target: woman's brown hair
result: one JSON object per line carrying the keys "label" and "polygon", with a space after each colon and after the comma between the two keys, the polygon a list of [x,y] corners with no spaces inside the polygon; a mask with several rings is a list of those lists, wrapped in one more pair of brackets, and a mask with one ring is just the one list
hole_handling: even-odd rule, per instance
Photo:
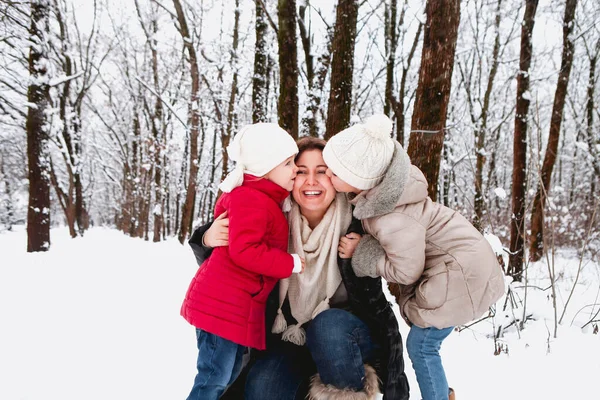
{"label": "woman's brown hair", "polygon": [[319,138],[308,136],[301,138],[297,140],[297,144],[299,151],[295,158],[295,162],[303,152],[311,150],[318,150],[322,152],[325,148],[326,142],[325,140]]}

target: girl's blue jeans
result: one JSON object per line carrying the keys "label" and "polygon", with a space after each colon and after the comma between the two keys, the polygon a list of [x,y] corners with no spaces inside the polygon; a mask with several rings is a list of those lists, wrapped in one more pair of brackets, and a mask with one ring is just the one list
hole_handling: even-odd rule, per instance
{"label": "girl's blue jeans", "polygon": [[187,399],[188,400],[218,400],[230,384],[233,383],[240,373],[242,366],[242,360],[246,347],[222,338],[218,336],[196,328],[197,344],[199,353],[197,363],[198,370],[193,387]]}
{"label": "girl's blue jeans", "polygon": [[309,378],[318,372],[322,382],[341,389],[348,388],[358,391],[362,390],[365,373],[364,364],[374,357],[377,350],[372,341],[368,327],[357,317],[347,311],[339,309],[330,309],[320,313],[306,326],[306,346],[300,347],[282,341],[276,349],[269,349],[250,369],[245,388],[245,400],[285,400],[304,399],[307,393]]}
{"label": "girl's blue jeans", "polygon": [[451,333],[454,328],[450,327],[442,329],[438,329],[433,327],[427,328],[422,328],[412,325],[406,341],[406,347],[408,354],[413,366],[423,400],[448,400],[449,388],[439,352],[443,340]]}

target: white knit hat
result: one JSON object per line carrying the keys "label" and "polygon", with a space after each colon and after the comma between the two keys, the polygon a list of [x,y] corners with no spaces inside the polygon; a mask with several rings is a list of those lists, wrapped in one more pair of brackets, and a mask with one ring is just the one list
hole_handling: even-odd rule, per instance
{"label": "white knit hat", "polygon": [[227,148],[229,158],[236,162],[236,166],[227,176],[218,187],[224,192],[229,192],[243,183],[243,177],[244,173],[262,177],[288,158],[298,153],[297,144],[290,134],[276,124],[272,123],[259,123],[244,126],[235,136]]}
{"label": "white knit hat", "polygon": [[376,114],[367,119],[364,124],[356,124],[344,130],[330,138],[325,147],[323,154],[324,161],[332,172],[345,182],[354,187],[361,190],[367,190],[376,186],[381,182],[394,154],[394,141],[390,136],[393,125],[391,120],[383,114]]}

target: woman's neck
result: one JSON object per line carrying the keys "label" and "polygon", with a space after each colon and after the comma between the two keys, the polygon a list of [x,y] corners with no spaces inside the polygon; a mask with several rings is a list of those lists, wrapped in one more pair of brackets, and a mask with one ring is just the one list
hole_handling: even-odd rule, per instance
{"label": "woman's neck", "polygon": [[300,207],[300,212],[302,216],[303,216],[307,219],[309,227],[313,229],[320,223],[324,216],[327,210],[320,211],[318,210],[304,210]]}

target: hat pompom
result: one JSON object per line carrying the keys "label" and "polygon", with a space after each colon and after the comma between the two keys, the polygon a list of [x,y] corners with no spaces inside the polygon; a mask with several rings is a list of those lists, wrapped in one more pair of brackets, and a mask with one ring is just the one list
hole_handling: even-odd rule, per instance
{"label": "hat pompom", "polygon": [[365,133],[374,138],[379,139],[389,139],[392,131],[393,125],[392,121],[384,114],[375,114],[367,119],[364,125]]}

